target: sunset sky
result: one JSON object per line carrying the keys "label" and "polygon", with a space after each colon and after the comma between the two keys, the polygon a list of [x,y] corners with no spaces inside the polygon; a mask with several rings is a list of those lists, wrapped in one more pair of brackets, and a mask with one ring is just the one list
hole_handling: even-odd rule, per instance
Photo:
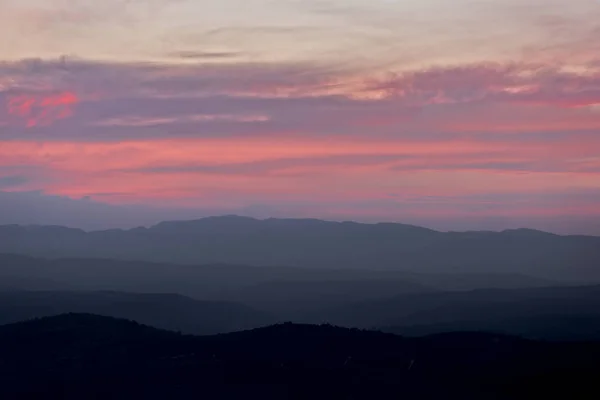
{"label": "sunset sky", "polygon": [[0,0],[0,205],[0,223],[19,222],[19,216],[44,215],[46,204],[64,203],[64,210],[82,206],[117,212],[135,206],[158,218],[234,213],[246,215],[409,222],[441,229],[500,229],[523,226],[568,233],[600,233],[600,0],[10,0]]}

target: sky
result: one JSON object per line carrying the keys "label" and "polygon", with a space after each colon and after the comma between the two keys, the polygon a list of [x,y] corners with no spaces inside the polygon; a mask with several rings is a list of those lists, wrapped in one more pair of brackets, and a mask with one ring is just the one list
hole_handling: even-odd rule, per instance
{"label": "sky", "polygon": [[189,218],[226,213],[268,217],[311,217],[338,220],[407,222],[445,230],[494,229],[529,227],[564,233],[600,234],[600,0],[587,0],[155,0],[0,0],[0,209],[0,223],[54,223],[100,227],[146,224],[165,218]]}

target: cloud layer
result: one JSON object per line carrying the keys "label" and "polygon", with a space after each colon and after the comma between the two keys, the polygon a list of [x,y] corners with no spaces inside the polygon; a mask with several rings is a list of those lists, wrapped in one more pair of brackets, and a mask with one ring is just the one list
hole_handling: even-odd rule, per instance
{"label": "cloud layer", "polygon": [[[369,6],[357,0],[340,9],[329,2],[285,3],[312,15],[321,28],[294,19],[295,26],[224,26],[209,33],[169,31],[179,42],[162,52],[162,61],[140,55],[124,58],[35,57],[0,61],[0,190],[4,193],[38,193],[38,200],[58,196],[120,206],[133,204],[168,209],[237,211],[257,214],[383,220],[436,221],[445,227],[468,220],[472,226],[483,227],[475,221],[542,221],[569,231],[568,221],[600,218],[600,68],[598,27],[591,17],[596,8],[582,0],[567,13],[557,1],[546,2],[546,11],[513,8],[516,3],[485,0],[493,8],[470,11],[464,7],[446,17],[451,39],[467,38],[459,27],[490,25],[480,38],[490,49],[478,48],[476,58],[460,46],[441,50],[435,57],[425,51],[436,34],[421,36],[401,47],[393,41],[416,33],[407,21],[407,32],[385,30],[393,25],[384,12],[392,6]],[[364,49],[365,59],[323,56],[283,57],[286,52],[253,58],[253,46],[207,46],[215,38],[263,40],[266,49],[274,35],[292,47],[294,38],[324,36],[323,40],[343,46],[336,38],[366,9],[354,56]],[[74,30],[85,24],[103,26],[109,36],[119,31],[102,25],[98,16],[112,8],[85,8],[81,4],[70,11],[19,9],[21,17],[45,21],[50,36],[59,34],[56,18],[68,20]],[[184,0],[170,5],[157,0],[143,13],[135,1],[125,20],[143,24],[157,9],[168,14],[192,5]],[[509,40],[491,40],[499,35],[491,9],[515,16],[511,33],[527,33],[524,47]],[[436,0],[405,11],[431,22]],[[204,49],[185,45],[184,34],[204,40]],[[395,57],[369,58],[382,49]],[[288,50],[294,54],[305,54],[301,48]]]}

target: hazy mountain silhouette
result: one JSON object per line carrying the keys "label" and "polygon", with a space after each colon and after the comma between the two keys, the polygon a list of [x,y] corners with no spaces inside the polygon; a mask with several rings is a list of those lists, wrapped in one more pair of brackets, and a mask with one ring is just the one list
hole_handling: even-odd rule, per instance
{"label": "hazy mountain silhouette", "polygon": [[499,288],[518,288],[554,285],[554,282],[516,274],[423,274],[400,271],[378,271],[339,269],[247,266],[218,264],[194,266],[100,259],[43,259],[17,255],[0,254],[0,282],[6,282],[5,288],[32,290],[107,290],[133,292],[176,293],[202,299],[234,300],[255,303],[270,298],[276,303],[288,301],[311,301],[315,295],[332,304],[343,297],[349,302],[408,293],[436,290],[465,290],[488,287]]}
{"label": "hazy mountain silhouette", "polygon": [[319,322],[330,322],[326,319],[314,319],[314,315],[322,315],[323,310],[336,309],[345,305],[351,310],[354,304],[375,300],[381,300],[400,295],[423,294],[444,291],[467,291],[476,288],[530,288],[552,286],[552,282],[517,275],[481,274],[408,274],[404,276],[389,272],[376,273],[367,271],[360,279],[345,279],[342,271],[336,280],[327,279],[321,280],[270,281],[223,292],[215,297],[219,299],[244,303],[278,316],[284,320]]}
{"label": "hazy mountain silhouette", "polygon": [[274,314],[285,320],[293,320],[302,319],[313,314],[319,310],[356,302],[383,298],[405,293],[419,293],[436,291],[434,289],[409,280],[377,280],[366,278],[362,280],[335,280],[313,281],[271,281],[221,293],[219,297],[229,300],[243,303]]}
{"label": "hazy mountain silhouette", "polygon": [[526,316],[495,318],[487,318],[424,324],[410,324],[401,326],[381,327],[382,331],[408,336],[421,336],[439,333],[460,332],[466,331],[511,334],[531,339],[559,341],[593,341],[600,340],[600,316],[596,314],[579,314],[577,311],[573,313],[559,313],[533,314]]}
{"label": "hazy mountain silhouette", "polygon": [[[214,265],[194,266],[88,259],[45,260],[22,256],[0,255],[0,305],[0,322],[11,322],[26,318],[70,312],[84,312],[127,318],[158,327],[197,333],[215,333],[255,327],[278,321],[317,323],[334,323],[342,326],[367,328],[378,327],[409,335],[461,330],[504,332],[534,338],[579,340],[600,338],[600,286],[554,287],[554,283],[518,275],[476,274],[421,274],[390,271],[336,270],[300,268]],[[499,288],[475,290],[488,286]],[[197,300],[171,293],[190,296]]]}
{"label": "hazy mountain silhouette", "polygon": [[81,230],[52,226],[40,227],[0,226],[0,252],[53,257],[94,257],[194,264],[205,263],[220,263],[265,266],[292,266],[330,268],[388,269],[425,272],[519,273],[554,279],[600,280],[600,237],[562,236],[527,229],[511,230],[500,232],[452,232],[444,233],[414,226],[392,223],[369,224],[329,222],[318,220],[270,219],[262,220],[233,216],[206,218],[194,221],[164,222],[149,228],[85,232]]}
{"label": "hazy mountain silhouette", "polygon": [[339,399],[403,398],[414,399],[458,398],[465,399],[527,399],[552,395],[573,398],[596,398],[600,393],[595,380],[600,370],[596,360],[600,355],[600,345],[596,343],[577,344],[533,342],[506,336],[466,333],[411,339],[381,333],[320,326],[286,324],[232,334],[202,337],[183,336],[126,321],[91,315],[69,314],[0,327],[0,396],[4,398],[119,399],[134,398],[157,399],[168,397],[174,399],[210,398],[215,399],[284,399],[288,398]]}
{"label": "hazy mountain silhouette", "polygon": [[41,292],[0,292],[0,324],[4,324],[29,319],[68,313],[88,313],[128,319],[155,327],[191,334],[210,334],[228,332],[254,328],[276,322],[276,320],[265,313],[253,309],[244,305],[228,302],[197,301],[183,296],[171,294],[138,294],[115,292]]}
{"label": "hazy mountain silhouette", "polygon": [[532,338],[562,340],[600,340],[600,285],[586,287],[557,287],[504,290],[494,289],[486,289],[463,292],[440,292],[398,296],[391,298],[357,303],[327,310],[322,310],[319,316],[313,316],[313,321],[325,320],[339,325],[359,327],[384,327],[388,331],[409,335],[418,335],[456,331],[484,331],[510,334]]}

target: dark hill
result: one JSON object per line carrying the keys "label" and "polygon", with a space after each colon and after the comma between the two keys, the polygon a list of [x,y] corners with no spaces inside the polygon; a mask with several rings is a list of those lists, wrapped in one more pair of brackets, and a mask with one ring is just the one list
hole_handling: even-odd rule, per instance
{"label": "dark hill", "polygon": [[143,326],[132,322],[90,315],[70,314],[0,327],[0,394],[1,398],[78,399],[125,399],[130,398],[169,399],[362,399],[385,398],[424,399],[524,399],[562,396],[575,399],[596,398],[600,392],[594,380],[599,372],[600,346],[596,343],[569,344],[534,342],[506,336],[462,333],[413,339],[407,339],[388,334],[323,326],[284,324],[246,332],[206,337],[184,336]]}

